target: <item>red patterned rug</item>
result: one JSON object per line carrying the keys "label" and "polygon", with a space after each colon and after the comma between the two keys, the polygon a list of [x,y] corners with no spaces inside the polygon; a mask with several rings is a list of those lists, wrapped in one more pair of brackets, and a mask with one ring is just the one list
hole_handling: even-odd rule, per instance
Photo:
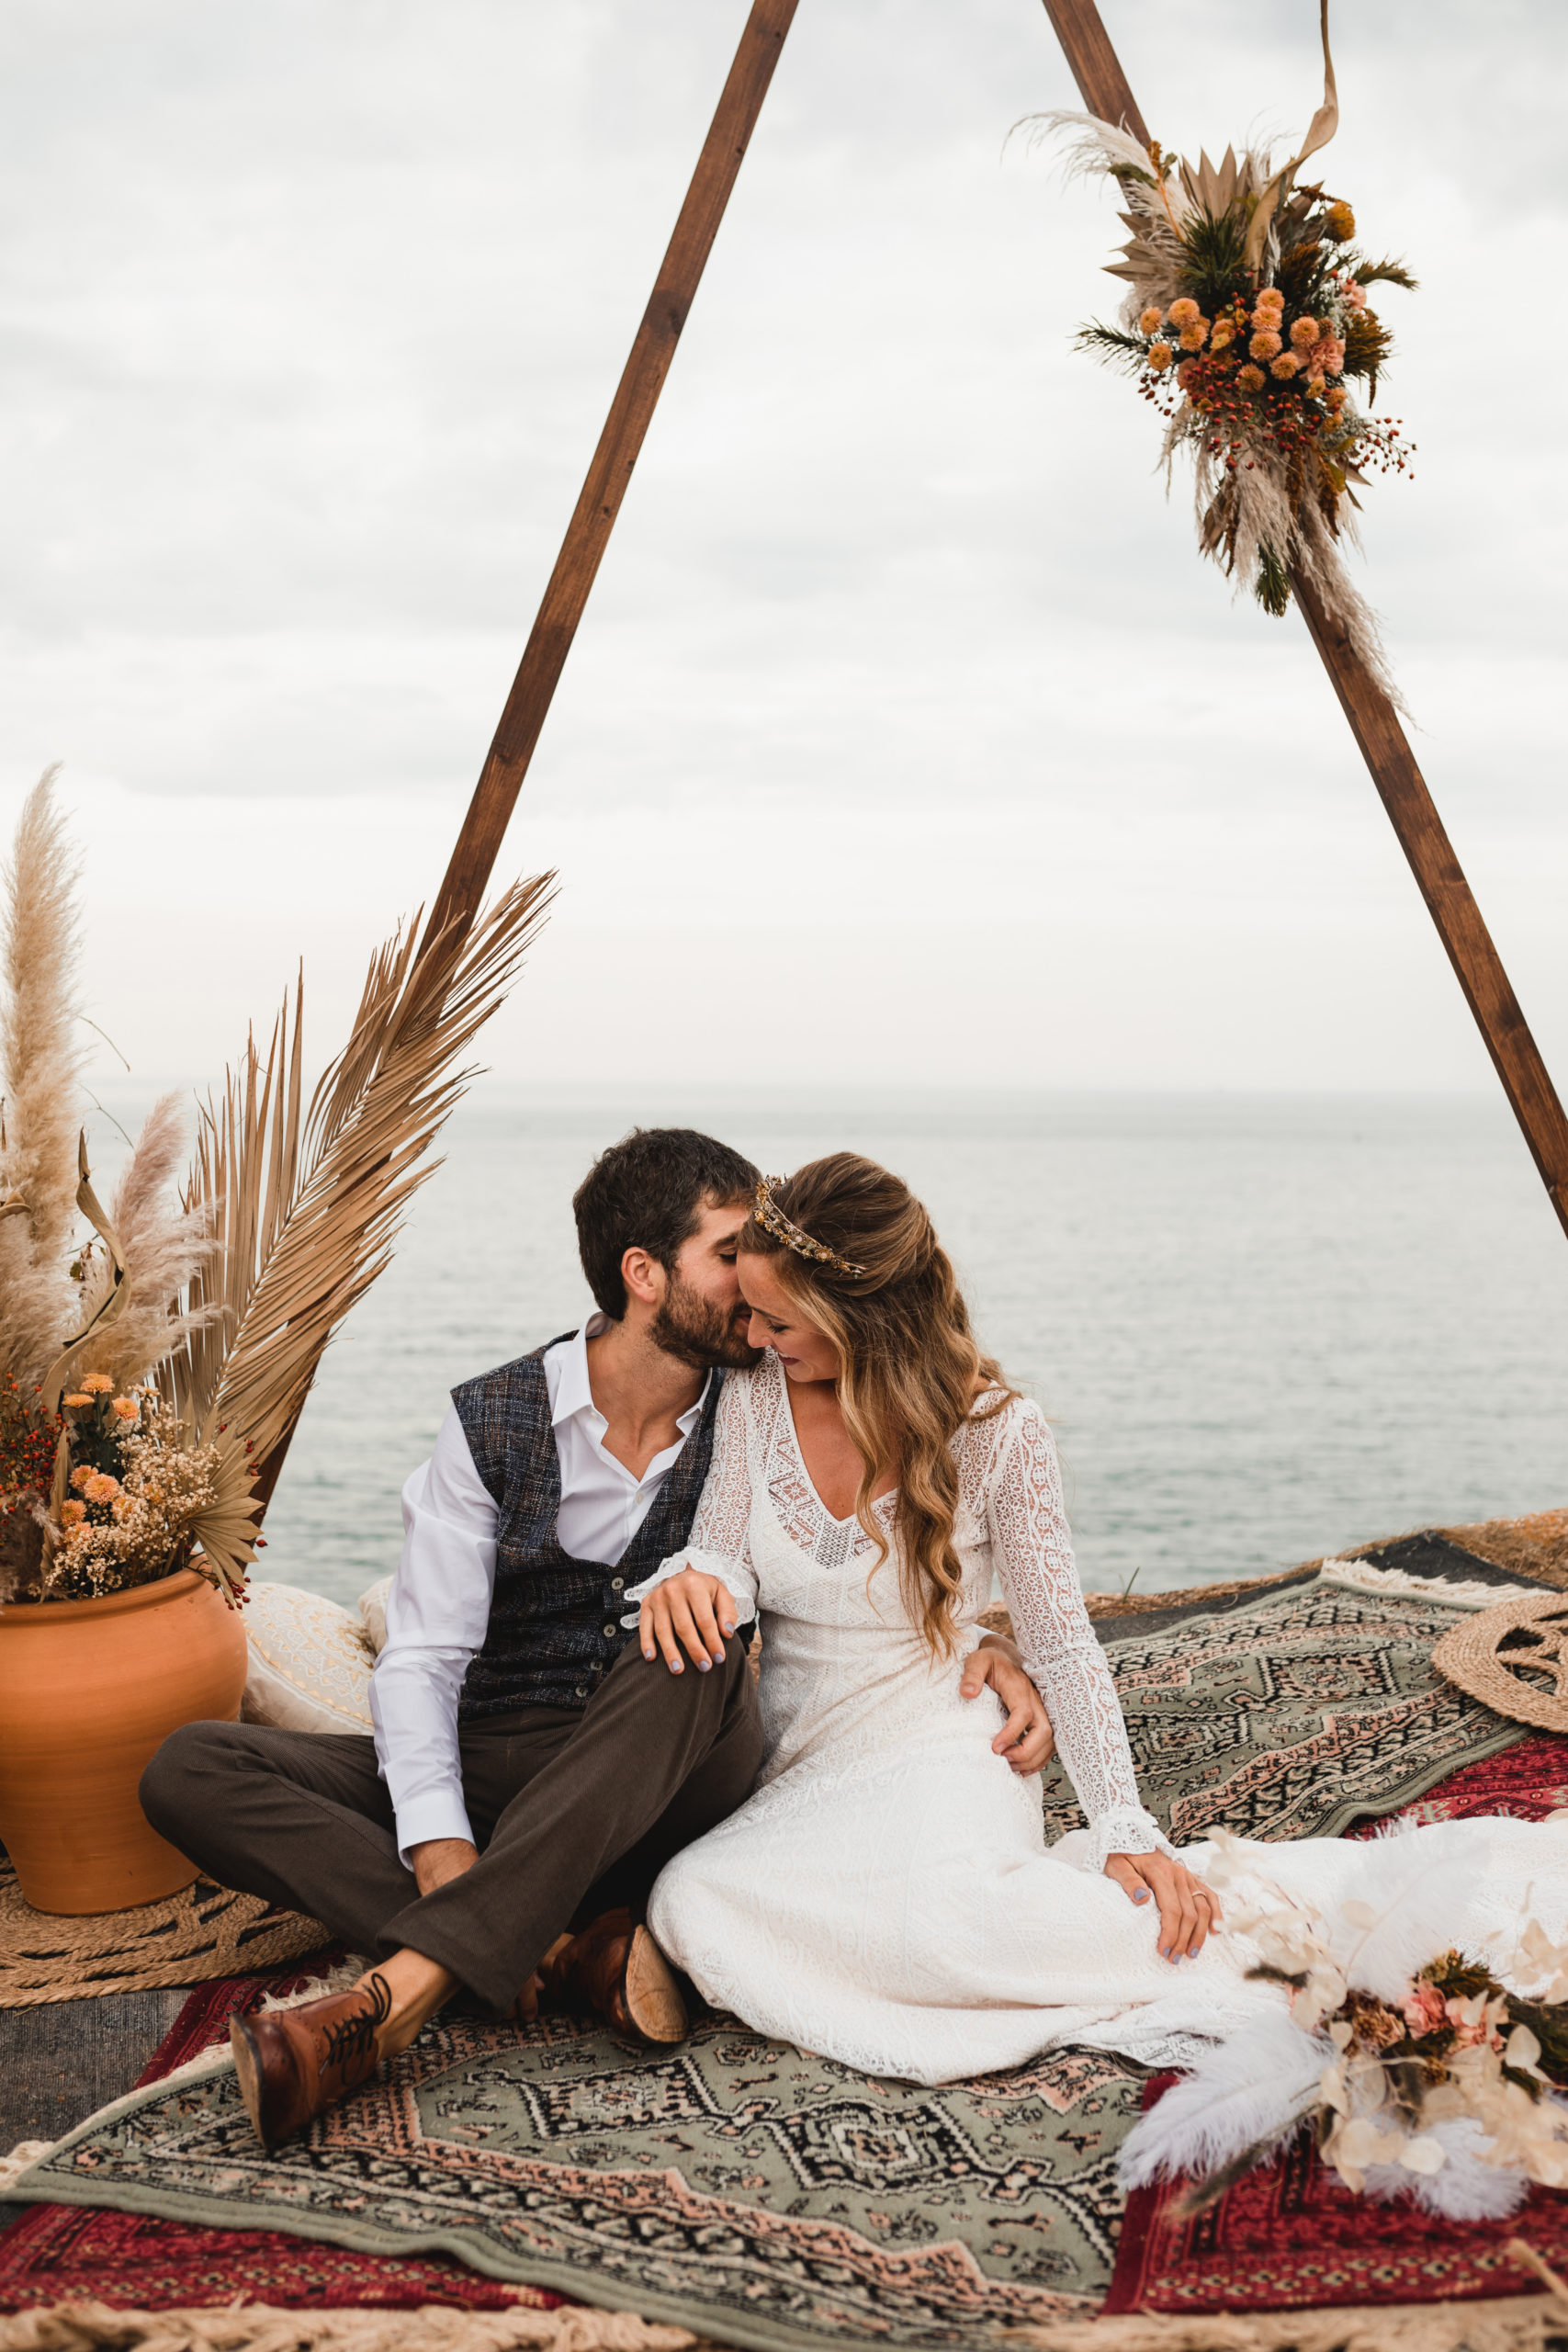
{"label": "red patterned rug", "polygon": [[[1279,2162],[1248,2175],[1208,2212],[1186,2221],[1176,2211],[1187,2186],[1179,2181],[1132,2193],[1123,2220],[1106,2312],[1192,2313],[1476,2300],[1529,2292],[1529,2279],[1505,2252],[1510,2237],[1521,2237],[1560,2271],[1568,2266],[1568,2194],[1533,2188],[1524,2208],[1508,2222],[1460,2226],[1426,2213],[1405,2201],[1376,2206],[1353,2194],[1320,2165],[1310,2145],[1298,2141]],[[1537,1820],[1568,1804],[1568,1739],[1541,1734],[1457,1771],[1408,1810],[1410,1817],[1427,1821],[1498,1815]],[[1167,2074],[1149,2082],[1144,2102],[1151,2105],[1177,2077]],[[1379,1825],[1369,1822],[1349,1834],[1373,1837]]]}
{"label": "red patterned rug", "polygon": [[[1568,1804],[1568,1738],[1548,1734],[1531,1734],[1500,1753],[1461,1768],[1405,1809],[1400,1817],[1422,1823],[1495,1815],[1536,1821]],[[1364,1820],[1346,1834],[1360,1839],[1377,1835],[1381,1824]]]}
{"label": "red patterned rug", "polygon": [[[224,2230],[106,2210],[44,2203],[28,2209],[0,2235],[0,2312],[92,2298],[118,2310],[198,2309],[236,2300],[288,2308],[416,2308],[435,2303],[468,2309],[556,2309],[573,2300],[550,2290],[490,2279],[444,2254],[402,2257],[372,2255],[276,2232]],[[254,2006],[266,1988],[288,1990],[302,1980],[295,1975],[260,1983],[252,1978],[216,1981],[195,1991],[138,2082],[138,2087],[158,2081],[180,2064],[226,2037],[231,2013]]]}

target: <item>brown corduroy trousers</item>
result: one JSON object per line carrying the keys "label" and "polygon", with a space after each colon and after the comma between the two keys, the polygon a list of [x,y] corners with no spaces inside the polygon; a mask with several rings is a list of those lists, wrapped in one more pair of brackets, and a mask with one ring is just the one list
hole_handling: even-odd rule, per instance
{"label": "brown corduroy trousers", "polygon": [[500,2015],[505,2013],[551,1943],[570,1927],[625,1903],[638,1913],[664,1861],[734,1812],[750,1792],[761,1761],[761,1726],[745,1642],[732,1637],[722,1667],[674,1675],[629,1643],[583,1711],[535,1707],[459,1726],[464,1796],[480,1857],[469,1871],[423,1898],[398,1854],[392,1806],[371,1738],[214,1722],[188,1724],[164,1744],[143,1775],[141,1801],[152,1826],[215,1881],[314,1916],[353,1950],[380,1958],[410,1946],[448,1969]]}

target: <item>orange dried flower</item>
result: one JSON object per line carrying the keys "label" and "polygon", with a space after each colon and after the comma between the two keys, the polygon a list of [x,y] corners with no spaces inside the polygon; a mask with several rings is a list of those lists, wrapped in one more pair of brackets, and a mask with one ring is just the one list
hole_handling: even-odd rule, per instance
{"label": "orange dried flower", "polygon": [[62,1507],[62,1521],[66,1527],[73,1527],[81,1523],[85,1518],[86,1505],[80,1500],[73,1498],[65,1501]]}
{"label": "orange dried flower", "polygon": [[120,1482],[107,1473],[96,1472],[90,1475],[84,1483],[82,1490],[89,1502],[103,1504],[112,1502],[121,1490]]}
{"label": "orange dried flower", "polygon": [[121,1422],[132,1422],[139,1417],[140,1408],[135,1399],[126,1395],[112,1399],[110,1410],[114,1417]]}
{"label": "orange dried flower", "polygon": [[1309,317],[1303,317],[1294,322],[1290,331],[1290,342],[1300,350],[1304,350],[1320,340],[1323,330],[1315,320]]}
{"label": "orange dried flower", "polygon": [[1197,302],[1190,298],[1180,298],[1171,305],[1168,315],[1171,323],[1179,329],[1193,324],[1201,315]]}
{"label": "orange dried flower", "polygon": [[1200,319],[1182,327],[1179,338],[1181,346],[1185,351],[1193,352],[1201,350],[1207,335],[1207,322]]}
{"label": "orange dried flower", "polygon": [[1210,343],[1211,353],[1217,354],[1226,348],[1235,340],[1235,329],[1227,320],[1221,320],[1213,329]]}
{"label": "orange dried flower", "polygon": [[1287,379],[1295,376],[1299,370],[1301,362],[1294,353],[1287,351],[1280,354],[1271,363],[1270,373],[1277,379]]}
{"label": "orange dried flower", "polygon": [[1270,359],[1281,350],[1282,338],[1269,328],[1255,333],[1251,337],[1248,347],[1251,356],[1257,360]]}
{"label": "orange dried flower", "polygon": [[1143,310],[1138,321],[1139,331],[1146,335],[1153,335],[1163,322],[1163,313],[1157,306],[1151,306]]}
{"label": "orange dried flower", "polygon": [[77,1408],[90,1407],[94,1401],[91,1396],[81,1393],[73,1393],[63,1396],[62,1402],[65,1408]]}
{"label": "orange dried flower", "polygon": [[1238,372],[1236,381],[1250,392],[1259,390],[1264,386],[1265,379],[1261,369],[1254,365],[1249,364],[1242,367]]}
{"label": "orange dried flower", "polygon": [[1325,216],[1325,223],[1335,240],[1342,243],[1355,235],[1356,224],[1353,209],[1341,199],[1331,206]]}
{"label": "orange dried flower", "polygon": [[69,1484],[79,1491],[85,1487],[88,1479],[95,1475],[90,1465],[82,1464],[71,1473]]}
{"label": "orange dried flower", "polygon": [[88,1374],[83,1380],[82,1386],[85,1391],[93,1396],[109,1394],[113,1389],[115,1385],[111,1376],[102,1373]]}
{"label": "orange dried flower", "polygon": [[1277,287],[1267,287],[1259,289],[1255,298],[1255,308],[1282,311],[1284,307],[1284,296]]}
{"label": "orange dried flower", "polygon": [[1162,372],[1170,365],[1173,356],[1171,345],[1163,341],[1157,341],[1151,345],[1148,354],[1147,364],[1154,372]]}

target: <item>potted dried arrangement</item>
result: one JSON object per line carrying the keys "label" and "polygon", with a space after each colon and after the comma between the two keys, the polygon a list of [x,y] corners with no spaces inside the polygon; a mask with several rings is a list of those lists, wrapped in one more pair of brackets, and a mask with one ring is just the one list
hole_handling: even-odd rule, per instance
{"label": "potted dried arrangement", "polygon": [[198,1108],[194,1164],[180,1182],[184,1122],[177,1095],[154,1106],[105,1209],[89,1179],[73,868],[50,775],[28,796],[0,893],[0,1833],[28,1901],[41,1910],[83,1915],[152,1901],[191,1882],[193,1868],[150,1828],[135,1798],[141,1770],[162,1739],[186,1720],[237,1715],[247,1667],[241,1609],[268,1484],[332,1333],[384,1266],[409,1197],[434,1170],[426,1150],[468,1081],[457,1059],[507,990],[547,901],[547,876],[513,887],[471,930],[423,942],[401,929],[375,955],[348,1043],[305,1099],[301,991],[286,1000],[264,1057],[252,1040],[215,1099]]}

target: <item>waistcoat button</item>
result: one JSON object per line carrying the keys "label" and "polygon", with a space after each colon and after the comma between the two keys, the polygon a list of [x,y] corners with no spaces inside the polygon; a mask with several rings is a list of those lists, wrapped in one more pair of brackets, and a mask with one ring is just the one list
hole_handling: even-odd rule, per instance
{"label": "waistcoat button", "polygon": [[611,1621],[604,1624],[604,1631],[605,1637],[614,1637],[618,1629],[615,1623]]}
{"label": "waistcoat button", "polygon": [[624,1589],[625,1580],[623,1577],[617,1577],[611,1579],[611,1590],[618,1592]]}
{"label": "waistcoat button", "polygon": [[586,1686],[578,1685],[575,1690],[576,1697],[580,1699],[586,1699],[588,1694]]}

